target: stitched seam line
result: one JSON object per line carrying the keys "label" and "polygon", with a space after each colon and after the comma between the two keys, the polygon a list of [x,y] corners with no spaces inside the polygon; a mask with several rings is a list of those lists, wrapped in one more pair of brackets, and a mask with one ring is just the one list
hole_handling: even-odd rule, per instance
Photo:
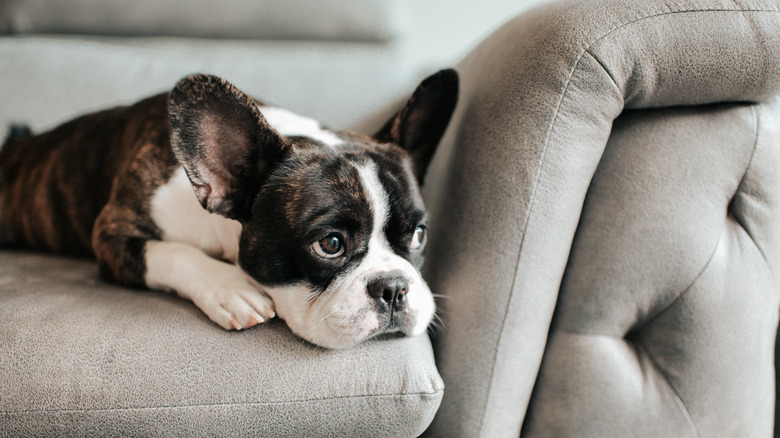
{"label": "stitched seam line", "polygon": [[[759,137],[760,123],[760,116],[755,106],[750,106],[753,113],[755,122],[754,141],[753,148],[750,159],[737,188],[736,193],[732,196],[732,200],[741,192],[746,193],[743,189],[744,184],[753,162],[757,149]],[[732,215],[734,219],[745,232],[761,255],[767,266],[771,266],[771,265],[762,247],[758,243],[746,225],[736,215]]]}
{"label": "stitched seam line", "polygon": [[[480,418],[479,435],[484,437],[485,417],[489,401],[492,395],[498,352],[502,342],[506,324],[509,313],[509,305],[513,299],[518,278],[518,273],[528,227],[538,192],[542,171],[545,165],[549,142],[562,105],[570,85],[571,79],[578,67],[584,51],[580,51],[574,65],[567,78],[565,85],[555,109],[554,114],[547,133],[544,146],[540,160],[540,165],[536,175],[533,191],[523,226],[523,232],[516,260],[515,274],[512,283],[509,295],[504,306],[505,310],[501,323],[498,337],[494,351],[490,373],[488,390]],[[540,362],[537,368],[541,365],[541,357]]]}
{"label": "stitched seam line", "polygon": [[[579,68],[583,55],[589,52],[594,45],[618,30],[644,20],[669,15],[714,12],[729,12],[743,14],[747,12],[780,12],[779,10],[765,9],[689,9],[691,10],[669,11],[661,12],[634,19],[618,25],[610,29],[580,50],[573,66],[569,73],[552,117],[540,159],[540,165],[535,178],[534,187],[528,209],[528,213],[523,225],[523,232],[517,257],[515,273],[509,295],[506,301],[505,312],[502,318],[498,338],[495,345],[492,364],[490,369],[489,386],[480,417],[479,432],[482,437],[484,433],[485,416],[493,388],[498,352],[502,343],[509,312],[509,305],[513,298],[518,277],[519,267],[528,227],[538,193],[542,172],[545,166],[547,154],[552,133],[560,114],[560,110],[566,97],[572,78]],[[613,84],[617,88],[617,83],[609,71],[596,58],[596,61],[602,69],[610,78]]]}
{"label": "stitched seam line", "polygon": [[677,304],[690,290],[698,281],[711,264],[715,256],[723,238],[723,232],[718,237],[715,247],[711,253],[709,258],[703,267],[686,288],[662,311],[640,326],[635,327],[626,334],[624,338],[636,339],[632,342],[639,344],[638,338],[634,338],[632,334],[640,332],[654,323],[671,308]]}
{"label": "stitched seam line", "polygon": [[[639,333],[647,327],[651,325],[667,311],[677,303],[693,286],[699,279],[710,265],[720,244],[720,242],[723,237],[723,233],[721,233],[718,238],[716,245],[704,267],[696,276],[686,289],[662,311],[640,326],[633,327],[626,336],[630,338],[632,333]],[[758,121],[756,115],[756,135],[753,148],[749,162],[741,181],[743,181],[749,169],[755,154],[757,139],[757,132]],[[764,258],[766,260],[761,249],[744,226],[739,225],[744,229]],[[756,114],[754,107],[751,107],[754,114]],[[736,217],[734,217],[735,221],[739,222]]]}
{"label": "stitched seam line", "polygon": [[225,407],[254,407],[303,404],[335,401],[355,399],[410,398],[431,398],[442,395],[443,390],[427,393],[359,395],[324,398],[318,398],[284,401],[252,402],[226,403],[209,403],[185,405],[151,406],[129,407],[101,408],[67,409],[34,409],[14,411],[0,411],[0,415],[48,414],[59,413],[74,413],[138,411],[157,410],[196,409],[202,408]]}
{"label": "stitched seam line", "polygon": [[646,346],[637,340],[635,341],[617,336],[600,334],[576,332],[568,330],[557,330],[556,333],[566,334],[572,336],[584,337],[594,339],[600,339],[614,341],[622,341],[627,344],[635,346],[637,350],[642,349],[652,363],[655,369],[673,392],[675,396],[675,401],[697,437],[702,438],[699,430],[689,411],[683,402],[679,393],[671,383],[667,375],[661,369],[655,358],[649,351]]}
{"label": "stitched seam line", "polygon": [[652,363],[654,368],[667,384],[674,394],[675,401],[680,409],[681,412],[688,421],[692,430],[698,438],[702,437],[699,429],[682,399],[676,387],[671,382],[668,376],[661,368],[655,358],[644,345],[637,341],[634,343],[638,350],[640,348],[644,351],[648,358]]}
{"label": "stitched seam line", "polygon": [[[664,379],[675,395],[676,401],[682,412],[689,422],[697,437],[702,438],[699,429],[682,399],[676,387],[671,382],[667,374],[664,373],[655,357],[651,354],[647,346],[642,343],[640,337],[627,336],[623,339],[628,343],[632,343],[639,349],[640,347],[646,353],[648,358],[652,361],[654,367]],[[720,246],[723,238],[723,232],[718,237],[715,247],[708,260],[703,267],[692,281],[675,300],[672,301],[665,309],[633,332],[637,333],[651,325],[678,303],[693,287],[711,265]]]}
{"label": "stitched seam line", "polygon": [[[670,11],[660,12],[646,16],[637,18],[618,25],[607,31],[602,35],[598,37],[590,43],[583,50],[586,52],[590,52],[594,46],[613,33],[635,23],[649,19],[666,16],[681,14],[691,14],[713,12],[721,12],[725,13],[729,12],[746,13],[756,12],[775,13],[780,12],[780,10],[766,9],[735,9],[713,8],[711,9],[696,9],[676,11]],[[612,74],[603,64],[598,58],[592,55],[602,68],[612,80],[613,84],[617,87],[617,82]]]}
{"label": "stitched seam line", "polygon": [[[692,429],[695,433],[697,437],[701,438],[701,434],[697,425],[683,401],[681,396],[677,389],[671,382],[667,374],[663,371],[655,357],[641,341],[639,337],[626,335],[623,339],[626,343],[632,344],[638,349],[644,351],[648,358],[652,363],[655,369],[673,392],[675,396],[675,400],[682,413],[688,421]],[[696,284],[712,263],[723,238],[722,232],[718,238],[715,247],[706,263],[689,285],[683,291],[680,295],[676,298],[661,312],[639,328],[631,331],[635,333],[640,332],[651,325],[678,303],[692,288]]]}

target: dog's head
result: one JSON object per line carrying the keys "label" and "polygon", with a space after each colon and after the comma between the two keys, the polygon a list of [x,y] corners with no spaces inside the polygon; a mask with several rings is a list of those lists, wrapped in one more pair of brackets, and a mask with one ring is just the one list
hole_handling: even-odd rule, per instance
{"label": "dog's head", "polygon": [[212,76],[196,75],[183,79],[170,94],[171,141],[175,154],[185,168],[199,200],[205,209],[242,222],[238,264],[273,298],[277,313],[295,333],[314,344],[334,348],[346,347],[383,332],[398,331],[411,336],[424,333],[435,312],[433,296],[420,274],[426,242],[427,218],[420,191],[429,162],[453,112],[458,92],[458,76],[453,70],[444,70],[426,79],[399,112],[374,136],[324,130],[318,123],[277,108],[260,106],[226,81]]}

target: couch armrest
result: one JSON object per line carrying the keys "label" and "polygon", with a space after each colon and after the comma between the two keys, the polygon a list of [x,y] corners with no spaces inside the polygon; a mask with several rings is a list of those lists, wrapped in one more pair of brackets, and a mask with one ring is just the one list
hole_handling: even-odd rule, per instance
{"label": "couch armrest", "polygon": [[760,101],[780,92],[780,13],[777,2],[762,0],[735,3],[730,1],[597,0],[553,4],[522,15],[495,32],[458,67],[462,80],[462,99],[429,174],[426,195],[434,218],[426,273],[433,290],[448,297],[441,301],[445,329],[435,339],[438,363],[448,389],[429,434],[436,436],[518,436],[545,348],[548,330],[585,196],[610,134],[613,120],[626,108],[645,108],[730,101]]}

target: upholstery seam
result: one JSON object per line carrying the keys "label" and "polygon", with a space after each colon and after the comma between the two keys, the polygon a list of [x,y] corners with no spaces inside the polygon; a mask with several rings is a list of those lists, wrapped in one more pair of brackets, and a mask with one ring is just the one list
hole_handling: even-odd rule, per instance
{"label": "upholstery seam", "polygon": [[[674,393],[676,402],[691,425],[697,437],[701,437],[700,431],[692,417],[676,387],[671,382],[668,376],[660,366],[656,358],[642,341],[639,337],[634,337],[626,336],[624,338],[626,342],[633,343],[637,348],[641,348],[652,362],[659,375],[663,377],[669,387]],[[700,278],[711,264],[715,256],[723,238],[723,232],[718,236],[718,242],[711,254],[709,259],[703,268],[686,289],[661,312],[651,320],[642,325],[642,327],[634,331],[638,332],[650,326],[661,317],[687,294]],[[754,139],[752,152],[749,160],[736,191],[732,199],[740,192],[754,159],[758,143],[760,127],[760,116],[756,109],[756,105],[761,105],[757,103],[750,106],[754,117]],[[738,219],[736,216],[733,216],[735,220],[746,233],[754,244],[761,254],[763,259],[768,263],[765,254],[748,230]]]}
{"label": "upholstery seam", "polygon": [[0,415],[50,414],[57,413],[74,413],[107,412],[139,411],[158,410],[195,409],[221,407],[255,407],[269,406],[303,404],[315,402],[324,402],[366,398],[367,399],[398,398],[436,397],[443,393],[443,389],[437,391],[425,393],[383,394],[359,395],[295,400],[280,401],[252,402],[224,403],[207,403],[187,405],[149,406],[123,407],[104,408],[62,409],[57,408],[49,409],[33,409],[13,411],[0,411]]}
{"label": "upholstery seam", "polygon": [[[536,174],[531,200],[527,209],[527,215],[524,222],[522,236],[516,259],[515,270],[509,294],[504,307],[506,309],[502,318],[499,334],[494,351],[490,373],[488,389],[484,404],[480,418],[479,430],[482,437],[485,424],[485,413],[487,410],[493,387],[498,353],[502,343],[510,305],[514,296],[518,277],[518,273],[528,228],[539,189],[539,184],[546,161],[547,153],[551,136],[562,106],[568,91],[572,78],[578,69],[581,60],[585,52],[581,50],[576,59],[574,65],[567,78],[554,112],[547,132],[538,170]],[[544,355],[543,351],[537,369],[537,378]],[[549,337],[549,326],[547,330]]]}
{"label": "upholstery seam", "polygon": [[[671,10],[653,13],[616,25],[591,42],[586,42],[585,46],[580,50],[569,73],[557,103],[548,129],[540,159],[540,166],[535,177],[535,181],[526,219],[523,225],[523,232],[516,260],[515,271],[509,295],[506,301],[505,310],[501,323],[498,338],[495,345],[487,392],[480,417],[479,429],[479,435],[483,436],[485,425],[485,414],[489,405],[494,382],[498,352],[501,348],[510,306],[518,279],[518,273],[528,228],[539,190],[539,184],[546,162],[547,154],[554,127],[559,119],[561,109],[569,91],[572,79],[579,69],[583,56],[591,50],[595,44],[617,31],[628,26],[648,19],[679,14],[693,14],[713,12],[734,13],[743,14],[747,12],[761,12],[778,13],[780,10],[755,8],[751,9],[739,9],[739,5],[734,9],[717,8],[715,9],[693,8],[685,10]],[[610,72],[603,64],[593,57],[618,90],[623,100],[622,104],[625,106],[625,97]],[[544,355],[543,351],[537,369],[537,378]]]}
{"label": "upholstery seam", "polygon": [[[640,326],[633,327],[622,337],[627,338],[632,338],[631,333],[636,333],[640,332],[651,325],[682,298],[693,286],[700,278],[710,265],[719,247],[724,236],[724,231],[719,234],[716,244],[708,260],[700,272],[696,275],[691,283],[663,310]],[[753,150],[746,169],[737,187],[737,194],[755,156],[757,142],[758,124],[758,118],[754,106],[750,106],[755,116],[756,134],[754,142]],[[734,220],[743,229],[759,251],[767,264],[769,264],[763,252],[745,227],[744,227],[734,215]]]}
{"label": "upholstery seam", "polygon": [[[760,131],[760,124],[761,120],[760,113],[756,110],[756,106],[761,106],[759,102],[750,106],[754,117],[754,139],[753,148],[750,159],[742,176],[735,192],[731,198],[732,202],[740,193],[748,194],[743,189],[747,176],[750,171],[758,146]],[[734,220],[745,232],[761,255],[767,266],[771,265],[762,247],[758,243],[748,228],[736,215],[732,214]]]}
{"label": "upholstery seam", "polygon": [[631,334],[640,332],[654,323],[666,313],[669,309],[677,304],[693,287],[696,284],[712,263],[718,250],[721,246],[725,231],[722,231],[718,236],[716,243],[707,261],[702,268],[687,287],[664,309],[640,326],[637,326],[629,330],[623,337],[626,341],[632,340],[631,342],[639,343],[638,337],[637,339]]}
{"label": "upholstery seam", "polygon": [[[655,357],[650,352],[645,345],[638,341],[632,342],[638,349],[641,348],[645,353],[655,369],[663,379],[674,394],[675,400],[682,413],[689,423],[696,437],[701,438],[702,436],[700,431],[689,411],[676,387],[672,384],[668,376],[661,368]],[[684,292],[681,296],[685,294]]]}
{"label": "upholstery seam", "polygon": [[[628,333],[623,337],[624,342],[635,345],[638,349],[641,347],[653,364],[655,368],[663,378],[669,387],[674,392],[677,403],[685,417],[689,420],[691,426],[697,437],[701,438],[701,434],[697,425],[684,402],[677,389],[671,382],[667,374],[664,373],[655,357],[639,337],[630,336]],[[718,237],[717,242],[707,261],[697,275],[691,282],[666,308],[633,332],[638,332],[650,326],[665,314],[681,300],[685,296],[686,296],[711,265],[722,243],[724,232],[721,232]]]}
{"label": "upholstery seam", "polygon": [[[680,14],[692,14],[713,12],[734,13],[750,13],[757,12],[780,13],[779,9],[762,9],[758,8],[752,9],[737,9],[713,8],[706,9],[672,10],[654,13],[646,16],[636,18],[615,26],[607,31],[602,35],[587,44],[583,51],[589,53],[609,76],[616,88],[620,89],[612,73],[606,67],[591,51],[596,45],[616,31],[645,20],[655,18]],[[578,68],[579,58],[574,68]],[[735,6],[739,8],[739,6],[735,1]],[[568,76],[570,80],[572,75]]]}
{"label": "upholstery seam", "polygon": [[[556,333],[564,334],[572,336],[580,336],[593,339],[621,342],[630,346],[634,346],[637,350],[641,349],[652,363],[655,369],[673,392],[675,397],[675,401],[686,419],[687,419],[690,425],[697,437],[702,438],[699,429],[689,412],[679,393],[671,383],[667,375],[662,370],[654,356],[650,352],[645,345],[638,340],[629,339],[618,335],[613,335],[582,332],[577,332],[569,330],[556,330]],[[671,304],[676,303],[679,299],[687,290]]]}

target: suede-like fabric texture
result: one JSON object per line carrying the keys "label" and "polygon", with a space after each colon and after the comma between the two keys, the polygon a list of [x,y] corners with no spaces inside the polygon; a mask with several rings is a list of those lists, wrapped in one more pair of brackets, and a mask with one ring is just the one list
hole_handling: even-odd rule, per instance
{"label": "suede-like fabric texture", "polygon": [[[459,65],[462,89],[458,108],[428,174],[425,193],[432,217],[425,275],[439,299],[443,322],[434,340],[436,360],[447,390],[438,379],[426,338],[388,338],[336,353],[313,348],[293,337],[279,321],[237,334],[221,331],[190,304],[169,295],[116,288],[98,281],[93,263],[20,252],[0,251],[0,423],[7,435],[123,435],[416,436],[442,402],[427,435],[444,437],[563,436],[770,436],[775,382],[772,365],[778,306],[778,103],[780,88],[780,7],[775,0],[577,0],[555,3],[519,16],[490,36]],[[379,44],[227,42],[158,38],[126,39],[29,37],[4,37],[0,43],[0,74],[9,86],[0,88],[0,124],[29,121],[38,129],[81,113],[169,88],[179,76],[196,70],[224,74],[250,94],[340,127],[355,126],[412,87],[408,68],[390,47]]]}
{"label": "suede-like fabric texture", "polygon": [[[780,6],[776,1],[662,0],[597,0],[560,2],[523,14],[491,35],[461,63],[462,93],[456,114],[427,179],[426,197],[433,215],[426,272],[433,290],[447,297],[440,300],[445,328],[433,340],[438,364],[448,390],[428,435],[441,437],[592,436],[768,436],[772,432],[774,395],[773,352],[778,315],[778,231],[780,227],[778,164],[777,104],[773,100],[780,90]],[[759,102],[754,105],[708,106],[720,102]],[[692,109],[667,109],[684,104]]]}
{"label": "suede-like fabric texture", "polygon": [[589,190],[560,293],[550,335],[524,429],[526,436],[676,436],[769,437],[772,433],[775,401],[773,355],[778,318],[778,232],[780,228],[780,179],[776,176],[780,163],[780,105],[734,106],[627,112],[616,121],[605,152]]}
{"label": "suede-like fabric texture", "polygon": [[211,322],[191,303],[164,293],[120,288],[98,280],[95,262],[4,250],[0,252],[0,411],[0,435],[5,436],[356,436],[383,436],[406,437],[419,435],[430,423],[442,397],[443,386],[436,369],[429,340],[425,335],[412,338],[386,336],[346,350],[327,350],[315,347],[294,336],[281,321],[275,320],[241,332],[227,332]]}

